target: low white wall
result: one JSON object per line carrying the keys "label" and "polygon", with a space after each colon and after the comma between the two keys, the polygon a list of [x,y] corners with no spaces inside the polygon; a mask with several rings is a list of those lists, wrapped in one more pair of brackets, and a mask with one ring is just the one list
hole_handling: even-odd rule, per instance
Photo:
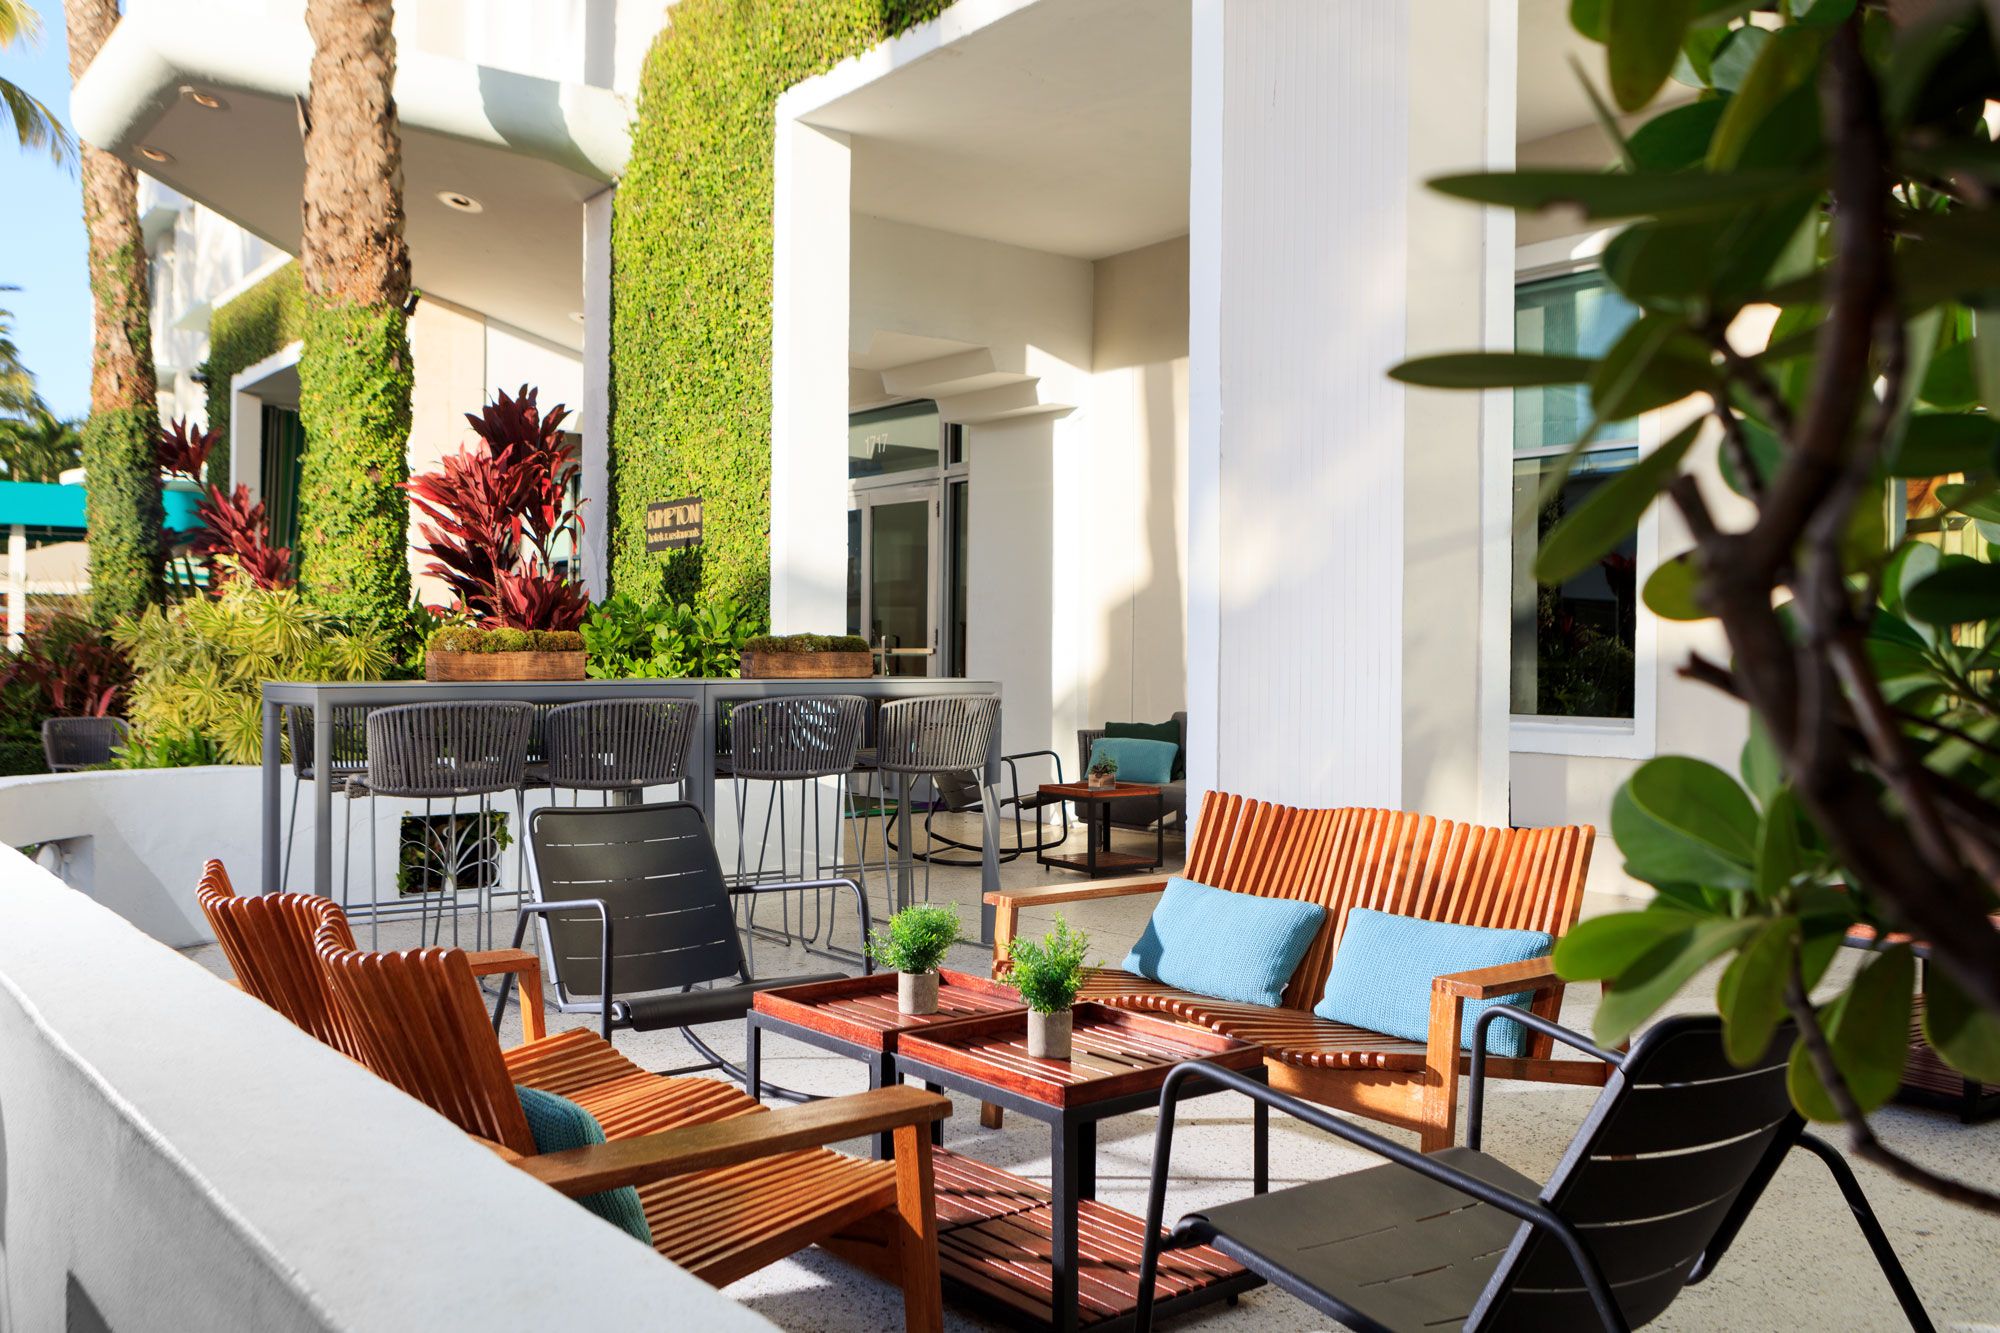
{"label": "low white wall", "polygon": [[464,1329],[573,1327],[769,1330],[769,1325],[596,1217],[501,1162],[446,1121],[6,849],[0,848],[0,1328],[15,1330]]}

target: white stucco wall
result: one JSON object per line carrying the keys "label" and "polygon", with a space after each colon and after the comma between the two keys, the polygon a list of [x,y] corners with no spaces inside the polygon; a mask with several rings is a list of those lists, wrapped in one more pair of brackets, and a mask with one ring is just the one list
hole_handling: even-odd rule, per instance
{"label": "white stucco wall", "polygon": [[773,1327],[644,1246],[506,1164],[438,1115],[294,1028],[280,1016],[56,881],[12,850],[0,848],[0,1327],[11,1329],[361,1330],[672,1326],[733,1333]]}

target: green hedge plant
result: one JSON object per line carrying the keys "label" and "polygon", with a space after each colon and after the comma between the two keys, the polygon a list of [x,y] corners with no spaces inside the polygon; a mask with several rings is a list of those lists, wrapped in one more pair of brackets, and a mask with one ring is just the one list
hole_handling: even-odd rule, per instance
{"label": "green hedge plant", "polygon": [[211,312],[209,322],[209,353],[201,368],[207,387],[207,420],[218,441],[209,455],[209,475],[214,483],[227,489],[231,464],[231,416],[233,409],[232,381],[235,375],[302,339],[304,327],[304,296],[298,267],[295,261],[277,269]]}

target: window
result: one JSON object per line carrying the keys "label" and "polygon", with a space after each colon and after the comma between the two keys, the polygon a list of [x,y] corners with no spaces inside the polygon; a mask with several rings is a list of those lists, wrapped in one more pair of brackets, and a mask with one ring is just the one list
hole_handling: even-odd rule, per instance
{"label": "window", "polygon": [[[1555,463],[1590,430],[1589,395],[1582,385],[1515,391],[1510,709],[1516,717],[1631,722],[1636,715],[1639,554],[1636,538],[1630,535],[1593,567],[1557,585],[1540,586],[1532,569],[1541,539],[1564,517],[1639,457],[1637,422],[1605,423],[1560,488],[1533,513]],[[1557,355],[1602,356],[1636,317],[1638,312],[1592,270],[1525,282],[1516,288],[1516,350]]]}

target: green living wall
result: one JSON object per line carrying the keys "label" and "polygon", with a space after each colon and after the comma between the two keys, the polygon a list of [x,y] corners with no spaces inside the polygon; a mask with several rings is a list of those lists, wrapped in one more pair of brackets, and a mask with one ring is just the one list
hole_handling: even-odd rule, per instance
{"label": "green living wall", "polygon": [[230,464],[230,416],[233,406],[230,384],[234,375],[303,338],[305,309],[299,269],[295,261],[280,268],[210,313],[210,352],[202,368],[206,382],[209,425],[220,437],[210,456],[208,477],[226,490]]}
{"label": "green living wall", "polygon": [[663,592],[663,558],[645,551],[644,518],[648,503],[690,495],[704,497],[704,539],[697,558],[676,560],[665,591],[676,598],[735,596],[761,621],[768,616],[775,104],[783,91],[943,11],[949,0],[681,0],[649,53],[642,77],[630,162],[614,205],[610,563],[615,588],[649,601]]}

